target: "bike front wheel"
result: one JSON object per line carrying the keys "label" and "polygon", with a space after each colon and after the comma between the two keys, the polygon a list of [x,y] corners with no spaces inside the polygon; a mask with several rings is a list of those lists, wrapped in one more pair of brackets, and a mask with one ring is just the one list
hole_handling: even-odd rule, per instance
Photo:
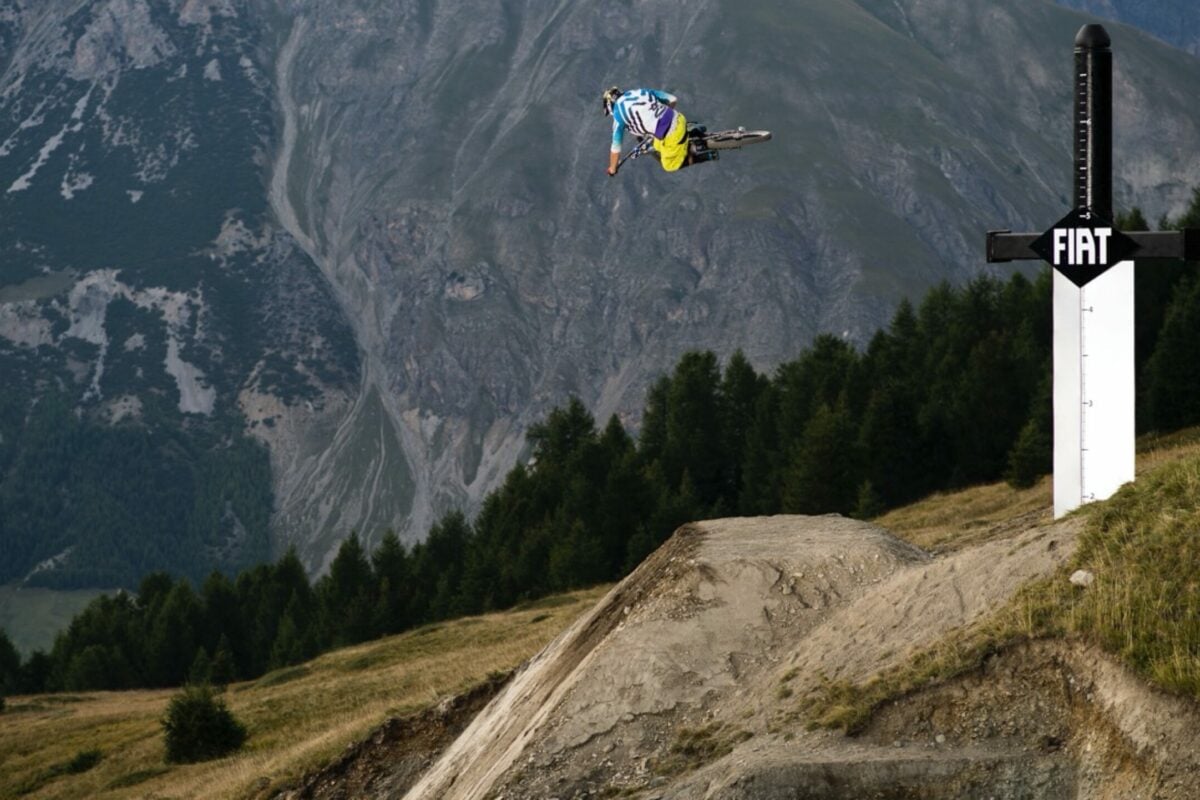
{"label": "bike front wheel", "polygon": [[771,132],[762,130],[728,130],[706,134],[701,140],[703,147],[710,150],[716,150],[735,149],[749,145],[769,141],[772,137]]}

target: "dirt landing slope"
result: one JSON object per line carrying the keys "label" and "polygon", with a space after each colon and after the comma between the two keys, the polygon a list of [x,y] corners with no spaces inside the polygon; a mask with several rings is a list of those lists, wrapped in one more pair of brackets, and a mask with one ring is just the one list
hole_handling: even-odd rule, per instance
{"label": "dirt landing slope", "polygon": [[1078,521],[1047,525],[933,558],[873,525],[837,517],[783,517],[717,520],[685,527],[583,618],[525,667],[405,796],[411,800],[499,800],[625,796],[650,800],[712,798],[1078,798],[1188,797],[1197,784],[1186,757],[1157,739],[1155,725],[1139,708],[1176,709],[1176,700],[1153,705],[1140,685],[1094,654],[1082,655],[1060,646],[1007,654],[990,665],[990,674],[958,681],[894,704],[858,739],[779,722],[806,688],[826,679],[863,680],[1004,604],[1022,584],[1062,566],[1074,551]]}

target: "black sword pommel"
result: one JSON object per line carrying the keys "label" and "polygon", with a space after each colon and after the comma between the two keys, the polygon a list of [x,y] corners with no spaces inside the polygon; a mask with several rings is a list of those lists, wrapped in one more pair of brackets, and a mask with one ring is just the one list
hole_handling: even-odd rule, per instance
{"label": "black sword pommel", "polygon": [[1080,28],[1075,39],[1075,47],[1079,49],[1109,49],[1111,45],[1111,38],[1102,24],[1087,24]]}

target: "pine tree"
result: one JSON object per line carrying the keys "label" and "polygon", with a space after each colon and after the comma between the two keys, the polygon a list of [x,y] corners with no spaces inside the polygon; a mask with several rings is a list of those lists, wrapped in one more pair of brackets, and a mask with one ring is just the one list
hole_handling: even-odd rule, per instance
{"label": "pine tree", "polygon": [[191,666],[188,671],[187,684],[194,685],[211,685],[213,676],[213,664],[206,648],[201,645],[197,650]]}
{"label": "pine tree", "polygon": [[733,354],[725,368],[719,391],[719,410],[720,418],[722,475],[720,495],[728,509],[737,509],[743,484],[743,461],[746,457],[747,443],[755,420],[758,399],[765,389],[767,380],[756,373],[742,352],[738,350]]}
{"label": "pine tree", "polygon": [[882,498],[876,490],[870,480],[865,480],[859,487],[855,506],[852,516],[857,519],[868,520],[880,515],[885,509]]}
{"label": "pine tree", "polygon": [[890,507],[916,498],[929,488],[924,477],[924,462],[925,451],[919,427],[916,423],[918,417],[917,402],[900,386],[887,379],[871,393],[859,432],[860,451],[863,455],[864,472],[871,488],[883,506]]}
{"label": "pine tree", "polygon": [[648,390],[643,413],[641,431],[639,435],[638,446],[639,455],[644,465],[662,461],[667,442],[668,397],[671,389],[671,380],[663,375]]}
{"label": "pine tree", "polygon": [[1031,488],[1042,475],[1049,473],[1052,468],[1052,442],[1046,431],[1039,426],[1036,420],[1031,419],[1022,430],[1010,453],[1005,478],[1012,487],[1019,489]]}
{"label": "pine tree", "polygon": [[613,461],[606,475],[600,507],[601,526],[598,541],[600,552],[600,580],[615,580],[622,576],[627,559],[629,542],[650,516],[654,501],[653,490],[640,467],[637,453],[630,446],[619,458],[613,450]]}
{"label": "pine tree", "polygon": [[753,420],[747,435],[743,460],[741,484],[737,508],[740,513],[746,515],[765,515],[778,513],[781,507],[781,466],[780,437],[778,431],[777,389],[768,384],[757,399]]}
{"label": "pine tree", "polygon": [[371,565],[356,533],[352,533],[341,545],[331,565],[330,571],[320,584],[320,600],[322,617],[325,621],[326,641],[335,646],[359,643],[369,638],[372,632],[372,617],[375,606],[373,594],[375,581]]}
{"label": "pine tree", "polygon": [[199,643],[199,635],[203,622],[203,610],[196,596],[187,581],[181,580],[171,588],[155,614],[148,618],[146,646],[147,675],[154,686],[180,685],[184,683]]}
{"label": "pine tree", "polygon": [[[236,674],[243,678],[257,677],[268,669],[270,649],[275,637],[283,607],[273,584],[274,565],[263,564],[238,574],[235,584],[239,604],[241,621],[235,630],[223,632],[229,641]],[[236,638],[239,631],[242,638]]]}
{"label": "pine tree", "polygon": [[585,444],[596,441],[595,420],[577,397],[571,397],[566,407],[553,409],[544,421],[531,426],[527,434],[527,439],[533,446],[533,453],[538,471],[555,473],[570,469],[574,460]]}
{"label": "pine tree", "polygon": [[75,653],[67,667],[62,682],[62,688],[71,691],[98,690],[117,690],[129,688],[133,685],[131,681],[132,671],[123,654],[119,649],[99,644],[91,644]]}
{"label": "pine tree", "polygon": [[410,625],[408,614],[411,597],[411,578],[408,554],[394,531],[388,529],[371,558],[373,573],[377,582],[377,601],[372,624],[373,629],[377,634],[384,635],[406,630]]}
{"label": "pine tree", "polygon": [[647,530],[652,538],[653,549],[658,547],[681,525],[704,518],[704,509],[689,471],[685,469],[676,490],[672,491],[659,481],[653,481],[652,485],[657,486],[659,493],[648,521]]}
{"label": "pine tree", "polygon": [[[460,613],[461,583],[466,556],[471,540],[471,530],[464,515],[458,511],[448,512],[431,530],[425,542],[424,559],[417,567],[417,571],[433,581],[429,598],[429,612],[432,619],[443,619]],[[566,446],[560,452],[558,457],[565,457]],[[583,431],[582,424],[577,430]]]}
{"label": "pine tree", "polygon": [[236,641],[238,647],[243,653],[248,646],[246,627],[246,611],[239,601],[238,593],[234,582],[220,572],[214,571],[206,579],[201,588],[201,601],[204,611],[201,640],[215,658],[220,641],[224,640],[232,659]]}
{"label": "pine tree", "polygon": [[21,660],[18,652],[4,629],[0,628],[0,695],[7,694],[14,694],[19,690],[21,679]]}
{"label": "pine tree", "polygon": [[210,671],[210,683],[221,690],[237,678],[235,663],[228,637],[222,633],[212,659]]}
{"label": "pine tree", "polygon": [[855,431],[844,403],[839,403],[834,409],[824,404],[819,407],[807,426],[784,480],[783,492],[784,510],[791,513],[816,514],[835,512],[847,514],[854,509],[857,499],[857,491],[861,478]]}
{"label": "pine tree", "polygon": [[627,574],[631,572],[649,555],[656,549],[659,543],[658,538],[651,534],[647,525],[641,523],[627,542],[626,551],[623,567],[623,572]]}
{"label": "pine tree", "polygon": [[682,479],[685,472],[690,476],[697,500],[694,519],[703,516],[704,510],[715,504],[721,495],[722,483],[722,441],[720,411],[717,392],[720,384],[720,377],[715,354],[707,352],[686,352],[677,365],[672,377],[667,399],[666,442],[661,460],[662,473],[669,490],[680,491]]}
{"label": "pine tree", "polygon": [[272,647],[270,659],[270,669],[277,669],[302,662],[306,657],[304,645],[299,631],[292,614],[285,614],[278,627],[276,637]]}
{"label": "pine tree", "polygon": [[561,532],[551,549],[548,563],[550,587],[556,591],[564,591],[600,583],[604,578],[602,554],[599,542],[588,534],[579,520],[569,523],[565,520],[559,520],[555,526]]}
{"label": "pine tree", "polygon": [[1040,477],[1050,473],[1053,468],[1053,381],[1051,373],[1045,372],[1031,407],[1029,418],[1013,445],[1008,457],[1008,465],[1004,478],[1014,488],[1028,488],[1034,485]]}
{"label": "pine tree", "polygon": [[775,383],[779,394],[778,398],[779,410],[777,422],[781,451],[789,452],[799,443],[812,416],[821,405],[833,407],[845,397],[859,358],[853,347],[845,341],[829,334],[821,334],[815,338],[810,348],[796,361],[782,364],[777,372]]}
{"label": "pine tree", "polygon": [[148,573],[141,581],[137,593],[138,605],[152,615],[157,607],[163,603],[169,593],[174,586],[174,582],[170,575],[161,571]]}
{"label": "pine tree", "polygon": [[51,690],[51,674],[54,666],[51,657],[43,651],[35,650],[22,666],[19,687],[19,693],[26,694],[38,694]]}
{"label": "pine tree", "polygon": [[1151,429],[1161,431],[1173,430],[1200,422],[1200,337],[1196,333],[1200,328],[1200,280],[1191,280],[1178,291],[1170,305],[1154,352],[1147,365],[1146,409]]}

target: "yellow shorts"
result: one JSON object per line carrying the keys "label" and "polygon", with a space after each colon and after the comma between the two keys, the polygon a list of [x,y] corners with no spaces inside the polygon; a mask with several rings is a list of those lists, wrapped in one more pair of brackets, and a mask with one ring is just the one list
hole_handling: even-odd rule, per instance
{"label": "yellow shorts", "polygon": [[686,120],[681,113],[676,112],[673,124],[664,139],[654,139],[653,146],[659,154],[662,168],[669,173],[678,170],[683,164],[688,152],[686,136],[687,125]]}

